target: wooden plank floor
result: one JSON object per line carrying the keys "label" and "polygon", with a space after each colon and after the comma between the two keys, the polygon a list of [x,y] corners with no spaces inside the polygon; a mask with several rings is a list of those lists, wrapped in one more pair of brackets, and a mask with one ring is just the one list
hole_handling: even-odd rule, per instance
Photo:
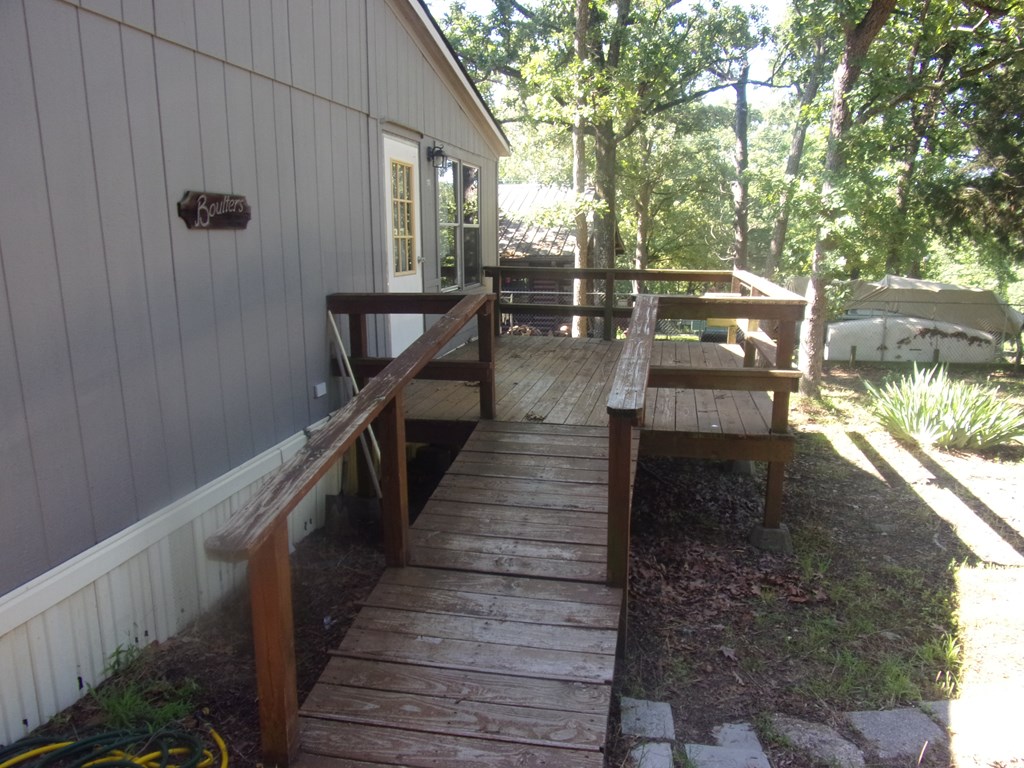
{"label": "wooden plank floor", "polygon": [[[498,338],[496,358],[496,418],[501,421],[600,426],[607,426],[606,405],[613,372],[623,345],[619,342],[561,337],[505,336]],[[745,438],[767,438],[770,432],[771,400],[769,394],[713,390],[678,390],[650,388],[648,392],[644,429],[649,431],[739,436]],[[460,382],[426,381],[416,381],[407,389],[407,418],[447,421],[475,421],[479,419],[478,389]],[[655,341],[652,363],[658,365],[742,367],[743,353],[738,345],[691,342]],[[452,359],[477,359],[477,346],[471,343],[453,352]]]}
{"label": "wooden plank floor", "polygon": [[[557,766],[602,766],[623,591],[605,586],[607,430],[598,427],[481,421],[411,529],[411,567],[387,569],[302,707],[300,768],[394,765],[446,767]],[[542,384],[545,367],[538,366],[532,379],[522,381],[521,394]]]}

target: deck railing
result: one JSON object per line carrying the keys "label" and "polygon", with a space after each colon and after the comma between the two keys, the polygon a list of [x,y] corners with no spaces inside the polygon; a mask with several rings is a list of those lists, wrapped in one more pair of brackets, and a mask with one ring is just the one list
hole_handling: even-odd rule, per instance
{"label": "deck railing", "polygon": [[[651,292],[648,287],[653,283],[672,288],[659,293],[694,293],[696,288],[703,292],[708,286],[724,285],[729,292],[737,292],[745,288],[752,293],[756,286],[778,288],[750,273],[730,270],[661,270],[534,267],[506,266],[484,267],[484,274],[493,279],[493,290],[498,300],[496,322],[504,315],[532,315],[566,319],[576,316],[602,319],[602,332],[605,340],[613,339],[617,320],[629,319],[632,311],[631,303],[639,293]],[[581,280],[591,285],[603,283],[603,291],[598,292],[599,303],[592,305],[564,304],[547,301],[525,300],[507,301],[502,298],[510,293],[506,286],[506,280],[518,278],[528,280],[544,279],[565,282]],[[528,288],[520,291],[528,297],[538,295]],[[684,319],[705,319],[695,315]],[[616,290],[617,284],[624,285],[622,290]]]}
{"label": "deck railing", "polygon": [[[627,331],[625,345],[616,369],[607,407],[609,416],[608,579],[613,586],[627,585],[631,495],[630,456],[633,429],[643,423],[647,387],[760,391],[773,392],[771,433],[788,434],[789,395],[797,390],[800,375],[792,366],[797,321],[802,317],[805,299],[749,273],[738,270],[730,273],[732,292],[726,295],[698,296],[663,296],[641,295],[636,298]],[[756,329],[746,334],[743,368],[717,368],[650,365],[658,318],[684,319],[738,318],[775,321],[777,332],[775,339]],[[764,524],[768,529],[780,526],[784,460],[768,462]],[[755,359],[759,353],[772,368],[754,367]]]}
{"label": "deck railing", "polygon": [[[409,522],[405,447],[404,388],[427,369],[448,378],[458,373],[481,383],[481,413],[494,408],[493,297],[487,294],[467,296],[439,295],[335,295],[327,298],[330,312],[350,314],[351,346],[364,356],[367,336],[366,315],[396,313],[445,314],[402,354],[384,365],[365,387],[311,436],[303,449],[283,465],[221,530],[206,540],[207,551],[214,557],[235,560],[247,559],[259,703],[262,749],[267,762],[285,766],[298,755],[298,714],[287,524],[288,515],[371,424],[375,425],[381,450],[382,529],[386,559],[390,565],[403,565],[407,562]],[[456,371],[438,367],[432,359],[476,317],[480,341],[480,363]]]}

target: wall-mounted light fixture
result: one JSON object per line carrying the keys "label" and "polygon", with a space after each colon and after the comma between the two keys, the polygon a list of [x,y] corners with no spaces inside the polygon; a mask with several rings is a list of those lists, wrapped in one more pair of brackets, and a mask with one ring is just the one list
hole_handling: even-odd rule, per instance
{"label": "wall-mounted light fixture", "polygon": [[448,166],[448,157],[443,146],[436,143],[427,149],[427,156],[433,167],[438,170],[445,170]]}

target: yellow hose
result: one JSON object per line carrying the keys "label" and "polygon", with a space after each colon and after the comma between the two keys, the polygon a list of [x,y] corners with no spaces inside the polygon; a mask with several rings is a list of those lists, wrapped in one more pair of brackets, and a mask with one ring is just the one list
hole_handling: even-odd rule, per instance
{"label": "yellow hose", "polygon": [[[112,750],[105,755],[85,764],[89,768],[113,762],[131,762],[143,768],[161,768],[161,761],[165,753],[161,751],[155,751],[139,756],[132,755],[120,750]],[[213,753],[208,749],[203,749],[203,759],[196,768],[229,768],[229,757],[225,741],[215,729],[208,726],[209,732],[219,751],[219,763]],[[74,741],[63,741],[40,746],[0,763],[0,768],[13,768],[33,758],[73,745]],[[183,746],[169,749],[166,754],[173,756],[190,754],[191,750]],[[174,765],[165,768],[176,768]]]}
{"label": "yellow hose", "polygon": [[66,742],[56,743],[42,746],[12,758],[0,764],[0,768],[11,768],[34,757],[54,751],[70,745],[74,742]]}

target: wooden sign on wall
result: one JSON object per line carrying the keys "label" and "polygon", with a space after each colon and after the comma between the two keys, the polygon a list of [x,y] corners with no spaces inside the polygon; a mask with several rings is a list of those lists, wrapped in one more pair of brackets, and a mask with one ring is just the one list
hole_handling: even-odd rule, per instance
{"label": "wooden sign on wall", "polygon": [[177,206],[179,215],[189,229],[245,229],[251,218],[251,208],[244,196],[200,191],[187,191]]}

